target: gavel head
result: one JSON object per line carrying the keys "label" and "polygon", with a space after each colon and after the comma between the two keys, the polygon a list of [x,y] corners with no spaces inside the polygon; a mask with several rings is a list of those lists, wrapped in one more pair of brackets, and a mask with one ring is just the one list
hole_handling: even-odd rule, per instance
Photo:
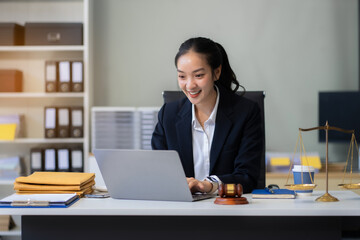
{"label": "gavel head", "polygon": [[243,193],[243,188],[241,184],[223,184],[223,183],[219,185],[219,189],[218,190],[219,196],[223,198],[228,197],[241,197]]}

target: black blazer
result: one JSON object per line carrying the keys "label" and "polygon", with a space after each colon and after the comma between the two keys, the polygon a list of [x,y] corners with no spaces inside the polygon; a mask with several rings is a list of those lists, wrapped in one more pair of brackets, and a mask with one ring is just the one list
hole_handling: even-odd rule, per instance
{"label": "black blazer", "polygon": [[[214,134],[210,154],[210,171],[209,175],[217,175],[222,182],[227,183],[239,183],[243,185],[244,193],[250,192],[257,186],[257,180],[259,176],[263,138],[261,123],[260,109],[256,103],[229,91],[219,86],[220,96],[216,119]],[[194,177],[193,151],[192,148],[192,104],[186,97],[181,100],[169,103],[163,105],[158,115],[158,122],[153,134],[151,143],[154,150],[176,150],[179,154],[185,173],[187,177]]]}

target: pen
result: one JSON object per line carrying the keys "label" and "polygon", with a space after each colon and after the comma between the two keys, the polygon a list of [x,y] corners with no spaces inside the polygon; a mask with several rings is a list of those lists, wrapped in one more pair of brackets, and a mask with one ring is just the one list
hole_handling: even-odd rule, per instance
{"label": "pen", "polygon": [[267,187],[266,186],[265,190],[270,193],[273,194],[275,193],[273,190]]}

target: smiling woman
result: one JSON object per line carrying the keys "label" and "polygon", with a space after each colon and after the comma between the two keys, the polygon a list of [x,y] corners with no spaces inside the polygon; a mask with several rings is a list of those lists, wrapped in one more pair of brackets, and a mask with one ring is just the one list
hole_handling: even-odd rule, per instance
{"label": "smiling woman", "polygon": [[[189,39],[181,45],[175,59],[178,75],[178,84],[186,96],[184,99],[163,105],[159,113],[158,123],[153,133],[152,142],[152,149],[175,150],[179,153],[191,192],[215,193],[220,183],[241,183],[245,192],[251,192],[255,187],[259,175],[262,144],[264,140],[261,128],[260,111],[256,103],[235,94],[240,85],[234,73],[231,68],[224,48],[210,39],[200,37]],[[235,88],[231,89],[234,84]]]}

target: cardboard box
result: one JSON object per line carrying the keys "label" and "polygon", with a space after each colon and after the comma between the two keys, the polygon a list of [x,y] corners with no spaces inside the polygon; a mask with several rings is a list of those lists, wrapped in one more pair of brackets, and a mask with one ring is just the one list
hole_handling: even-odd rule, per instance
{"label": "cardboard box", "polygon": [[83,45],[83,23],[25,23],[25,45]]}
{"label": "cardboard box", "polygon": [[18,24],[14,23],[0,23],[0,45],[6,45],[10,46],[15,45],[24,45],[24,27]]}
{"label": "cardboard box", "polygon": [[23,76],[22,72],[18,70],[6,69],[0,69],[0,92],[22,92],[22,84]]}

